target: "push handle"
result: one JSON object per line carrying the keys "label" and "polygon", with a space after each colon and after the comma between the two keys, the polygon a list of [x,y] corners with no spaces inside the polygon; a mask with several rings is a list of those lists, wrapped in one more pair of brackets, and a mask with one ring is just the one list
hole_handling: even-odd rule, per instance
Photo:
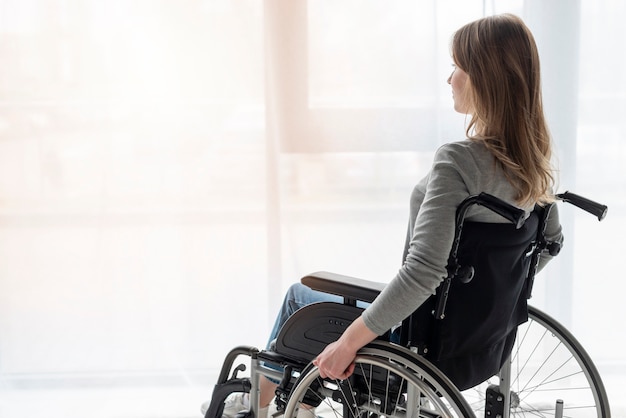
{"label": "push handle", "polygon": [[570,203],[596,216],[600,222],[606,217],[608,211],[608,207],[599,203],[593,201],[573,193],[567,191],[563,193],[555,195],[557,198],[565,202]]}

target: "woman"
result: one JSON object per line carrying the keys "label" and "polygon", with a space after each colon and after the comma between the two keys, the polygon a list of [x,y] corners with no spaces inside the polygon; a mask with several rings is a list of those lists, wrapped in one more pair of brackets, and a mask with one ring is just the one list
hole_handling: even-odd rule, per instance
{"label": "woman", "polygon": [[[313,362],[324,378],[345,379],[352,374],[357,351],[409,315],[431,295],[446,276],[447,259],[454,235],[454,219],[456,208],[464,198],[485,191],[529,212],[538,204],[552,201],[553,174],[551,166],[551,141],[543,114],[538,53],[532,34],[520,18],[506,14],[483,18],[463,26],[453,36],[451,47],[454,69],[447,82],[451,85],[455,111],[471,116],[466,130],[467,140],[443,145],[436,153],[430,173],[414,188],[410,202],[409,232],[405,248],[403,265],[395,277],[373,303],[351,324],[337,341],[327,346]],[[288,292],[270,340],[275,338],[281,326],[296,309],[309,303],[333,298],[296,284]],[[468,220],[483,222],[506,222],[503,218],[484,208],[476,207],[468,212]],[[546,232],[548,239],[563,241],[557,211],[552,209]],[[275,384],[262,377],[260,405],[266,407],[273,397]],[[245,398],[231,399],[232,404],[225,414],[245,408]],[[545,264],[549,256],[541,259],[540,268]],[[259,415],[265,414],[268,409],[263,407]]]}

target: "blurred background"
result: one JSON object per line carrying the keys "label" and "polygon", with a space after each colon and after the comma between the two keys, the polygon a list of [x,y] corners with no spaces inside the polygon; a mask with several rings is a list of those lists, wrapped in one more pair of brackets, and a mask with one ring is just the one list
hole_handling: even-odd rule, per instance
{"label": "blurred background", "polygon": [[626,366],[622,263],[626,225],[626,59],[624,55],[626,3],[620,0],[308,0],[0,0],[0,418],[44,415],[54,417],[195,417],[209,395],[225,353],[240,344],[263,347],[285,289],[310,271],[325,270],[388,282],[400,266],[407,222],[409,193],[428,170],[435,150],[443,143],[464,139],[466,118],[454,113],[447,78],[452,70],[448,44],[454,30],[473,19],[507,11],[522,16],[535,34],[541,55],[546,113],[555,141],[560,191],[570,190],[610,206],[604,222],[568,205],[560,207],[567,243],[562,253],[538,278],[532,303],[558,318],[577,336],[599,367],[617,416],[626,416],[626,402],[619,398],[626,387]]}

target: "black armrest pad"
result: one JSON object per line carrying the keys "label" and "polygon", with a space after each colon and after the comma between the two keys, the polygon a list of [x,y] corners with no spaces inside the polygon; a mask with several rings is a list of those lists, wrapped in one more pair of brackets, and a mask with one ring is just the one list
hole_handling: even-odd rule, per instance
{"label": "black armrest pad", "polygon": [[329,272],[320,271],[307,275],[301,279],[301,283],[314,290],[341,296],[348,298],[371,303],[378,295],[382,291],[386,284],[382,283],[365,280],[343,275]]}

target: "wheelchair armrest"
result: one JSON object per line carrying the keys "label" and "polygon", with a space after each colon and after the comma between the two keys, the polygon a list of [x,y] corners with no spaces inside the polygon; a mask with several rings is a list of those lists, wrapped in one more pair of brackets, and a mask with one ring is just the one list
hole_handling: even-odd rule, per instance
{"label": "wheelchair armrest", "polygon": [[305,276],[301,279],[301,283],[314,290],[320,291],[344,297],[345,300],[357,300],[371,303],[385,287],[385,283],[376,282],[365,280],[330,272],[320,271]]}

